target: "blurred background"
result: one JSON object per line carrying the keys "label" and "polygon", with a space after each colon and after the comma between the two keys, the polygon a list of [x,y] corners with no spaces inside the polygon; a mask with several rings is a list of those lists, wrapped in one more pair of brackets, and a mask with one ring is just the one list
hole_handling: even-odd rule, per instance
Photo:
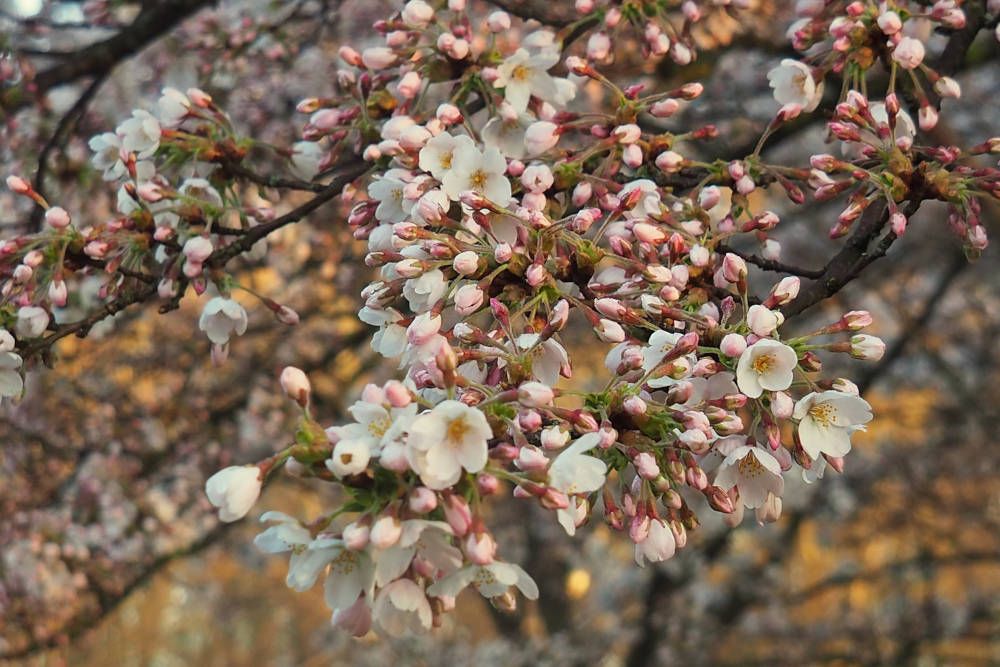
{"label": "blurred background", "polygon": [[[290,363],[311,373],[316,414],[334,424],[366,381],[390,378],[395,366],[370,353],[370,330],[353,316],[369,273],[335,205],[269,239],[269,262],[245,262],[243,282],[300,312],[302,324],[289,329],[249,299],[251,325],[221,369],[209,364],[209,343],[195,330],[200,303],[192,298],[166,317],[149,308],[121,313],[81,340],[64,341],[55,369],[31,373],[24,401],[0,410],[0,665],[436,665],[1000,665],[1000,350],[1000,275],[996,243],[971,264],[947,229],[945,212],[926,204],[891,252],[836,297],[789,323],[802,333],[851,309],[870,309],[889,349],[878,364],[827,359],[831,377],[839,371],[858,382],[878,416],[865,434],[858,434],[844,471],[809,485],[790,480],[781,521],[761,528],[749,517],[738,530],[707,520],[683,552],[662,566],[635,567],[629,541],[596,522],[569,539],[549,515],[511,500],[497,505],[493,522],[508,559],[523,564],[541,585],[541,600],[503,615],[470,593],[434,635],[407,640],[351,639],[333,631],[319,590],[299,595],[285,588],[286,558],[258,553],[250,541],[260,529],[251,519],[222,528],[202,494],[205,477],[224,465],[255,460],[288,442],[295,413],[277,389],[277,372]],[[88,137],[111,129],[135,107],[151,106],[163,85],[207,89],[245,134],[280,145],[293,143],[306,119],[293,111],[300,98],[331,93],[339,43],[354,42],[397,5],[368,1],[177,1],[177,27],[150,37],[142,54],[86,78],[53,85],[45,105],[3,111],[0,160],[8,172],[32,174],[44,154],[47,194],[77,216],[101,219],[115,206],[114,196],[89,165]],[[701,57],[689,67],[645,62],[635,49],[611,67],[616,77],[665,90],[687,81],[703,81],[706,95],[670,121],[669,129],[716,123],[721,138],[684,149],[706,159],[744,157],[775,111],[765,73],[790,51],[783,36],[794,9],[784,0],[755,0],[739,22],[718,11],[703,24]],[[42,71],[82,46],[111,38],[157,3],[0,0],[0,70],[7,88],[32,67]],[[964,97],[947,102],[934,138],[940,143],[975,144],[997,132],[998,48],[989,29],[979,35],[958,75]],[[843,202],[788,209],[780,192],[760,192],[760,204],[780,212],[783,256],[799,266],[821,267],[839,245],[825,235]],[[269,486],[258,506],[312,518],[331,503],[328,488],[285,476]],[[796,166],[827,150],[821,113],[770,142],[764,159]],[[603,351],[583,344],[572,350],[577,382],[603,384]],[[0,193],[0,229],[5,236],[29,229],[31,212],[5,192]],[[247,199],[283,213],[302,199],[274,191],[249,190]],[[757,272],[750,281],[763,294],[777,277]],[[1000,235],[996,207],[983,213],[988,231]],[[72,320],[92,304],[76,303],[63,316]],[[573,8],[568,2],[546,4],[550,13]]]}

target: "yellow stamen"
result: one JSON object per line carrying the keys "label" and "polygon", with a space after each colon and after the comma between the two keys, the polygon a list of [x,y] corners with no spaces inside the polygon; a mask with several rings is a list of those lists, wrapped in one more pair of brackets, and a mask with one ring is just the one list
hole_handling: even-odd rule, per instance
{"label": "yellow stamen", "polygon": [[464,438],[469,429],[469,426],[464,417],[459,417],[449,423],[447,430],[447,439],[452,443],[460,443]]}
{"label": "yellow stamen", "polygon": [[758,374],[764,374],[770,371],[776,364],[776,360],[773,354],[762,354],[753,359],[750,367]]}
{"label": "yellow stamen", "polygon": [[814,404],[809,410],[810,417],[819,425],[825,427],[831,426],[835,421],[837,414],[837,409],[830,403],[829,402]]}
{"label": "yellow stamen", "polygon": [[484,171],[480,169],[473,172],[470,176],[470,181],[471,189],[478,191],[482,191],[485,187],[488,179],[488,174]]}
{"label": "yellow stamen", "polygon": [[764,468],[752,451],[738,462],[738,469],[742,477],[747,478],[757,478],[764,470]]}

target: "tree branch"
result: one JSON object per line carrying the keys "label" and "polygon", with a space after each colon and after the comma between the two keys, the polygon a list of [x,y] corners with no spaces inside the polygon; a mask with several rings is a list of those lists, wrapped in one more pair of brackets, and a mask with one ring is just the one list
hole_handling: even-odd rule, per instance
{"label": "tree branch", "polygon": [[39,73],[27,86],[27,90],[13,89],[0,100],[0,108],[11,114],[28,105],[33,97],[41,97],[54,87],[88,77],[105,76],[119,63],[135,54],[174,28],[181,21],[204,7],[215,4],[215,0],[174,0],[158,4],[143,10],[132,23],[110,38],[83,48],[51,67]]}
{"label": "tree branch", "polygon": [[[796,315],[838,292],[873,262],[884,255],[897,236],[890,231],[875,248],[869,251],[869,246],[882,230],[889,217],[889,211],[884,203],[869,205],[860,219],[854,232],[840,251],[830,259],[817,279],[800,292],[798,297],[781,309],[786,318]],[[920,205],[920,201],[908,203],[904,208],[904,214],[908,217],[914,213]]]}

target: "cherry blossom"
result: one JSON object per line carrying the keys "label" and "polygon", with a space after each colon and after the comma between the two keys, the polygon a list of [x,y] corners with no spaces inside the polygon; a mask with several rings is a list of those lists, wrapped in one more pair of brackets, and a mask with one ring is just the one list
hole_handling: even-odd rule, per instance
{"label": "cherry blossom", "polygon": [[739,390],[751,398],[759,398],[764,391],[778,391],[786,389],[791,385],[794,370],[798,362],[798,357],[794,350],[786,344],[769,339],[762,339],[747,348],[745,352],[740,356],[736,371],[736,379]]}
{"label": "cherry blossom", "polygon": [[819,459],[821,454],[839,457],[845,456],[851,449],[850,434],[856,430],[864,430],[865,426],[872,418],[871,407],[865,400],[855,395],[838,391],[825,391],[820,393],[812,392],[801,398],[795,405],[793,416],[799,420],[797,435],[803,449],[813,460]]}
{"label": "cherry blossom", "polygon": [[760,507],[766,502],[769,492],[780,497],[784,488],[784,482],[781,472],[781,466],[771,454],[758,447],[742,446],[732,451],[721,464],[715,478],[715,485],[725,489],[736,487],[739,491],[741,500],[744,506],[751,509]]}
{"label": "cherry blossom", "polygon": [[219,515],[221,520],[227,522],[235,521],[245,516],[257,501],[262,487],[262,477],[260,468],[254,465],[228,467],[216,473],[206,481],[206,494],[213,505],[219,508]]}
{"label": "cherry blossom", "polygon": [[443,489],[457,482],[463,468],[469,472],[477,472],[483,468],[487,459],[487,444],[492,435],[492,431],[484,415],[479,411],[457,401],[449,400],[440,403],[431,411],[418,416],[410,426],[407,441],[407,456],[415,471],[419,474],[425,485],[432,489]]}

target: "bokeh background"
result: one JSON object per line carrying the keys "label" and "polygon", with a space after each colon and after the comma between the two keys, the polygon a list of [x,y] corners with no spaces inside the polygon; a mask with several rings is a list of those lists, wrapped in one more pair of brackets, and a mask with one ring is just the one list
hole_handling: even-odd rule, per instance
{"label": "bokeh background", "polygon": [[[202,495],[204,479],[221,466],[253,460],[286,443],[295,413],[277,390],[277,373],[289,363],[309,371],[315,390],[315,412],[333,424],[367,380],[391,377],[393,366],[369,352],[369,330],[355,319],[357,295],[369,274],[335,205],[269,239],[269,262],[245,262],[242,280],[301,313],[302,324],[288,329],[250,300],[251,329],[234,344],[228,365],[214,368],[195,324],[200,305],[194,298],[164,317],[151,309],[123,312],[84,339],[64,342],[55,369],[31,373],[24,401],[0,407],[0,664],[7,665],[431,665],[1000,665],[1000,353],[1000,276],[996,244],[971,264],[947,230],[944,211],[926,205],[891,252],[839,295],[789,325],[798,332],[831,321],[846,309],[870,309],[889,351],[875,364],[828,359],[828,367],[857,380],[878,416],[867,433],[859,434],[843,474],[830,473],[813,485],[790,483],[782,520],[762,528],[749,519],[736,531],[709,520],[677,557],[659,567],[636,568],[629,541],[597,522],[568,539],[550,516],[509,500],[493,510],[505,557],[523,564],[541,585],[542,599],[503,615],[469,593],[442,629],[427,637],[398,641],[348,638],[332,630],[319,590],[299,595],[284,587],[286,561],[254,550],[254,520],[222,528]],[[278,144],[292,143],[305,118],[293,112],[298,99],[331,92],[338,44],[359,41],[395,4],[368,0],[279,2],[225,0],[194,14],[136,56],[108,71],[68,128],[59,124],[89,85],[88,79],[53,89],[46,104],[3,115],[0,154],[5,170],[33,174],[39,153],[55,135],[47,162],[49,193],[67,209],[99,219],[114,207],[114,197],[88,165],[87,137],[111,128],[134,107],[153,104],[161,86],[199,86],[210,92],[246,134]],[[698,79],[707,93],[670,122],[671,129],[716,123],[721,138],[685,148],[705,158],[746,156],[774,111],[765,72],[791,52],[783,35],[793,10],[785,0],[756,0],[740,22],[717,12],[704,24],[700,60],[685,68],[622,54],[614,75],[665,90]],[[24,66],[45,67],[80,46],[112,36],[144,9],[139,3],[110,2],[103,27],[78,2],[0,0],[0,60],[7,86]],[[970,145],[997,133],[998,47],[986,30],[972,48],[959,76],[964,98],[946,103],[935,141]],[[780,193],[761,192],[760,203],[781,213],[784,258],[819,268],[838,246],[825,235],[839,209],[836,202],[787,211]],[[285,476],[268,487],[258,507],[314,517],[332,502],[327,488]],[[781,134],[764,153],[766,159],[804,165],[811,153],[827,151],[821,115]],[[601,383],[601,351],[581,344],[575,350],[577,381]],[[0,194],[2,234],[23,232],[31,216],[6,192]],[[298,198],[254,189],[247,200],[283,212]],[[996,206],[983,216],[990,234],[1000,234]],[[750,282],[764,292],[775,276],[754,272]],[[547,12],[572,8],[568,2],[547,3]]]}

